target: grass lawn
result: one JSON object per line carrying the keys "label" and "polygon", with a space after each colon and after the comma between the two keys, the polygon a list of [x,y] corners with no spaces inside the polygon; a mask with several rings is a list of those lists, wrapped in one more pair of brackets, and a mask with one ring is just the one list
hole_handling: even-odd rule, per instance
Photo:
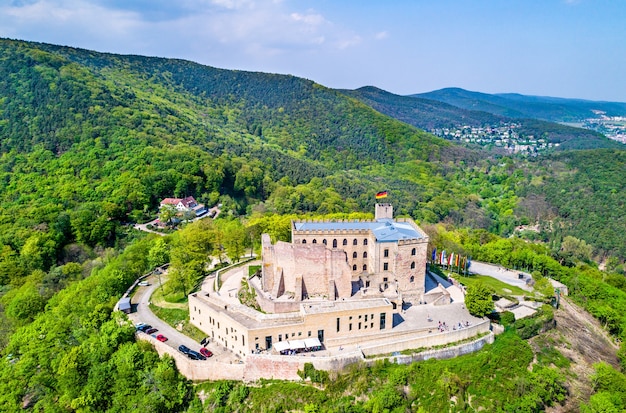
{"label": "grass lawn", "polygon": [[189,313],[188,309],[168,308],[159,307],[153,304],[150,304],[151,311],[160,319],[164,321],[172,327],[177,328],[179,324],[183,324],[182,332],[188,336],[199,342],[207,335],[194,326],[189,323]]}
{"label": "grass lawn", "polygon": [[497,295],[501,296],[524,295],[531,295],[532,293],[521,289],[521,288],[507,284],[492,277],[481,275],[461,276],[454,274],[455,278],[461,283],[467,287],[480,283],[493,289]]}

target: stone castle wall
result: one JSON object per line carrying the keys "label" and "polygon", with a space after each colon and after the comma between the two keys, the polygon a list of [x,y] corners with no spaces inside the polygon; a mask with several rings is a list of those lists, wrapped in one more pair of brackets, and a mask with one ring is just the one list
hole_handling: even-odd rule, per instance
{"label": "stone castle wall", "polygon": [[322,296],[333,300],[337,298],[348,298],[351,294],[351,285],[352,275],[347,263],[345,251],[327,249],[324,244],[296,245],[280,241],[273,245],[268,237],[263,237],[263,290],[276,296],[286,293],[293,296],[297,301],[301,300],[303,295],[311,297]]}

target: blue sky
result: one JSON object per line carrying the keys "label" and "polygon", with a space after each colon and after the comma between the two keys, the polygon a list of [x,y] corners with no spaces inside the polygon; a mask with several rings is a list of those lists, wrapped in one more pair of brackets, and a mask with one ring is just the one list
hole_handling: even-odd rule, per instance
{"label": "blue sky", "polygon": [[446,87],[456,87],[488,93],[513,92],[525,94],[626,102],[626,0],[412,0],[382,1],[328,0],[0,0],[0,37],[37,41],[115,53],[181,58],[216,67],[287,74],[308,78],[329,87],[350,89],[371,85],[399,94],[420,93]]}

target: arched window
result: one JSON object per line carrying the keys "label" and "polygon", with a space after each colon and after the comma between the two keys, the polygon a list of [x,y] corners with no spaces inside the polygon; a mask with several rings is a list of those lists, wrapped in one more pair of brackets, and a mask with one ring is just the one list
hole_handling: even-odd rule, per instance
{"label": "arched window", "polygon": [[357,251],[353,252],[353,258],[355,258],[356,260],[357,256],[357,252],[355,252]]}
{"label": "arched window", "polygon": [[333,248],[337,248],[337,240],[335,239],[333,239]]}
{"label": "arched window", "polygon": [[347,246],[347,239],[343,239],[343,246]]}
{"label": "arched window", "polygon": [[414,276],[411,276],[410,278],[410,282],[413,283],[414,281]]}
{"label": "arched window", "polygon": [[367,271],[367,266],[365,263],[363,266],[363,271]]}
{"label": "arched window", "polygon": [[307,243],[306,239],[303,239],[302,242],[302,244],[306,244]]}
{"label": "arched window", "polygon": [[357,270],[357,266],[358,265],[354,264],[352,269],[354,270],[352,271],[356,271]]}
{"label": "arched window", "polygon": [[312,243],[315,244],[317,243],[317,240],[315,239],[313,239]]}
{"label": "arched window", "polygon": [[357,245],[357,239],[353,239],[353,245]]}
{"label": "arched window", "polygon": [[363,240],[363,245],[368,245],[368,239],[367,238]]}
{"label": "arched window", "polygon": [[324,245],[327,245],[327,240],[326,239],[322,239],[324,240],[322,241]]}
{"label": "arched window", "polygon": [[412,262],[410,267],[411,269],[415,269],[415,262]]}
{"label": "arched window", "polygon": [[416,254],[416,248],[413,248],[411,254],[413,256],[417,255]]}
{"label": "arched window", "polygon": [[367,252],[365,252],[367,251],[363,252],[363,258],[367,258]]}

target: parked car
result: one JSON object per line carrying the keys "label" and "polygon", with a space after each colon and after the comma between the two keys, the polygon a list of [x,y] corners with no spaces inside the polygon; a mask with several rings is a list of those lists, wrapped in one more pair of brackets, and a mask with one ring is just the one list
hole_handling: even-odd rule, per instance
{"label": "parked car", "polygon": [[191,350],[187,347],[184,345],[180,345],[178,348],[178,350],[182,353],[188,355]]}
{"label": "parked car", "polygon": [[200,353],[204,356],[208,358],[213,356],[213,353],[209,350],[203,347],[201,348],[200,349]]}
{"label": "parked car", "polygon": [[189,351],[187,354],[188,357],[193,360],[206,360],[206,357],[196,351],[190,350]]}
{"label": "parked car", "polygon": [[145,330],[146,335],[147,334],[152,334],[158,331],[159,330],[155,328],[151,328],[147,330]]}
{"label": "parked car", "polygon": [[148,332],[146,331],[152,329],[152,326],[147,324],[142,324],[138,329],[138,330],[144,332]]}
{"label": "parked car", "polygon": [[145,281],[142,281],[137,284],[140,286],[148,286],[150,285],[149,282]]}
{"label": "parked car", "polygon": [[156,336],[156,339],[161,342],[164,342],[168,340],[168,338],[161,334],[160,334]]}
{"label": "parked car", "polygon": [[136,324],[135,323],[135,327],[138,332],[144,325],[145,327],[145,323],[141,322],[140,322]]}

